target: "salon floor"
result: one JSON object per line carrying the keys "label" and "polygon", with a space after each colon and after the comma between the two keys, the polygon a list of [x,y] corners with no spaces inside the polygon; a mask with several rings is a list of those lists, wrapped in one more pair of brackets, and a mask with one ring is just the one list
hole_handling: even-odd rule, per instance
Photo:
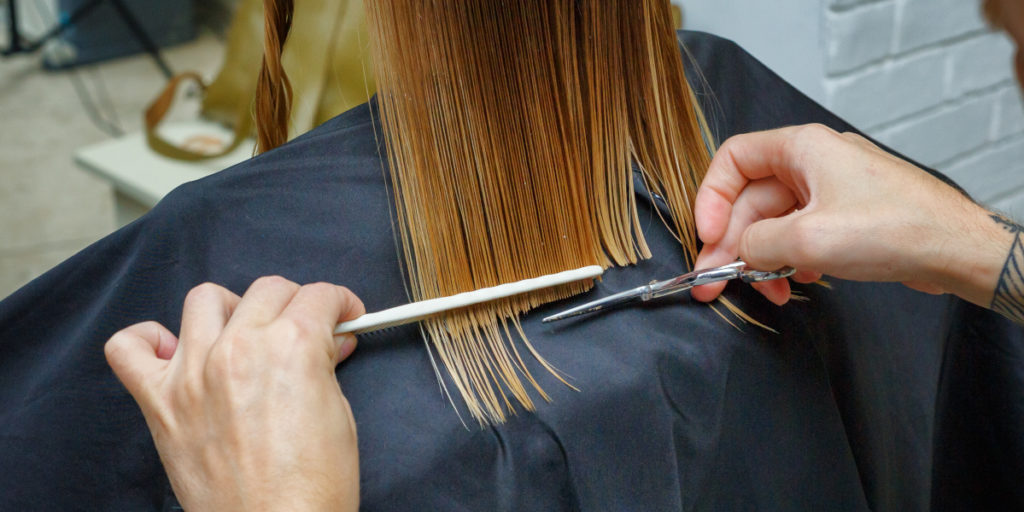
{"label": "salon floor", "polygon": [[[76,71],[53,72],[42,69],[40,54],[0,59],[0,299],[113,230],[115,226],[113,191],[107,183],[77,167],[71,156],[76,149],[112,137],[93,123],[77,90],[86,89],[105,115],[116,118],[116,124],[126,133],[140,131],[142,111],[163,85],[163,77],[147,55],[139,55],[87,66]],[[206,34],[189,43],[166,49],[164,56],[174,71],[196,70],[209,78],[218,68],[221,57],[221,42],[212,35]],[[0,28],[0,46],[6,45],[7,35]]]}

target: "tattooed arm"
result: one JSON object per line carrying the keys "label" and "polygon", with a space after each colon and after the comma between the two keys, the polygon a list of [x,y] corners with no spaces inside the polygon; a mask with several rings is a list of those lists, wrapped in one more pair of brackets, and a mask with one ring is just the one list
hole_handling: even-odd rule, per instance
{"label": "tattooed arm", "polygon": [[1021,239],[1021,233],[1024,228],[1000,215],[991,215],[991,219],[1004,227],[1006,231],[1013,234],[1013,240],[998,279],[990,307],[994,310],[1018,323],[1024,324],[1024,246]]}
{"label": "tattooed arm", "polygon": [[[704,243],[696,267],[716,266],[740,257],[758,269],[774,269],[788,264],[800,270],[793,279],[809,283],[827,274],[846,279],[869,281],[897,281],[927,293],[952,293],[1024,324],[1024,248],[1020,226],[1003,217],[992,214],[940,180],[882,150],[856,134],[841,134],[817,124],[737,136],[725,142],[715,157],[696,198],[695,212],[698,234]],[[789,282],[778,280],[755,285],[769,300],[782,305],[790,296]],[[695,288],[693,297],[710,301],[722,291],[722,283]]]}

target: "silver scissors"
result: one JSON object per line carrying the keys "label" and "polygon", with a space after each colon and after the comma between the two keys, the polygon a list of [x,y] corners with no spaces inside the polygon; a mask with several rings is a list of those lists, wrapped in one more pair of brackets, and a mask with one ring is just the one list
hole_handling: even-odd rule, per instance
{"label": "silver scissors", "polygon": [[786,267],[773,271],[760,271],[747,268],[746,263],[741,260],[723,266],[697,270],[664,281],[654,281],[649,284],[614,294],[607,297],[584,304],[547,317],[542,320],[544,323],[556,321],[605,309],[609,307],[638,299],[645,301],[685,291],[696,286],[738,278],[747,283],[761,282],[789,277],[795,273],[795,268]]}

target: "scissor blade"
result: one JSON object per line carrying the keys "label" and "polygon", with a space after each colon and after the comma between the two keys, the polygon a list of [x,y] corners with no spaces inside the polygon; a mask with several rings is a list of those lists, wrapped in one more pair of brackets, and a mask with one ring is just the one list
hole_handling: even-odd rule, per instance
{"label": "scissor blade", "polygon": [[649,286],[641,286],[636,288],[618,293],[569,309],[557,314],[546,317],[541,322],[547,323],[585,314],[597,311],[619,304],[628,302],[642,297],[644,293],[649,290]]}

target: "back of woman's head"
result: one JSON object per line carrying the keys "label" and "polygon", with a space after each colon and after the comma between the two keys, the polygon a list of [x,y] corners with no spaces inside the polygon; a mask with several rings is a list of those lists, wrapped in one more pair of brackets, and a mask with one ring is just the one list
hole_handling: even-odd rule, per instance
{"label": "back of woman's head", "polygon": [[[685,77],[667,0],[539,0],[479,1],[366,0],[381,119],[396,204],[396,219],[410,292],[417,301],[589,265],[626,265],[651,256],[639,225],[634,192],[634,167],[644,186],[668,205],[672,217],[664,220],[680,241],[682,255],[691,263],[697,247],[690,207],[710,158],[711,143]],[[517,351],[515,338],[520,339],[545,368],[558,375],[531,347],[519,327],[518,315],[542,303],[581,292],[591,285],[587,282],[505,300],[424,321],[425,331],[474,417],[483,422],[502,422],[513,398],[528,409],[534,406],[522,378],[546,397]],[[287,95],[287,82],[279,79],[273,56],[265,60],[265,78],[279,85],[261,85],[260,101],[268,101],[269,107],[258,111],[260,129],[283,126],[279,100]],[[268,32],[284,25],[290,9],[268,0]],[[280,51],[281,32],[267,39],[267,52]]]}

